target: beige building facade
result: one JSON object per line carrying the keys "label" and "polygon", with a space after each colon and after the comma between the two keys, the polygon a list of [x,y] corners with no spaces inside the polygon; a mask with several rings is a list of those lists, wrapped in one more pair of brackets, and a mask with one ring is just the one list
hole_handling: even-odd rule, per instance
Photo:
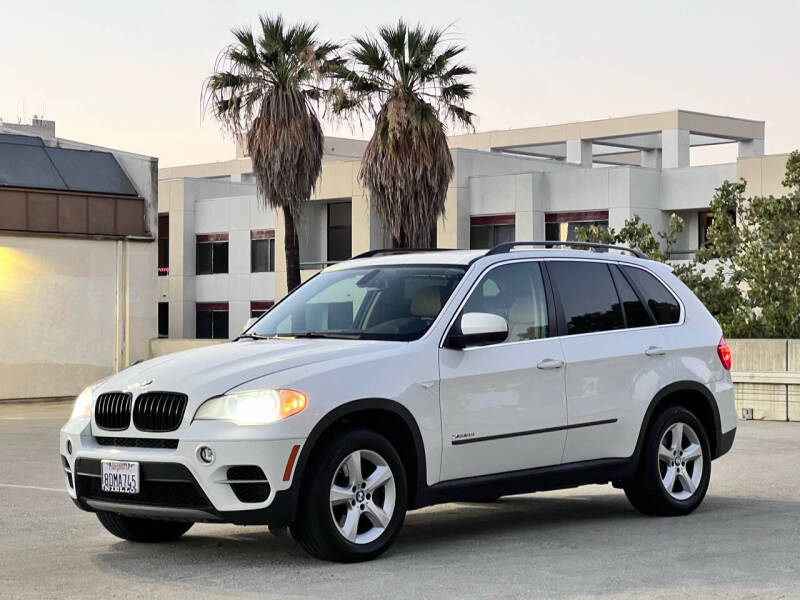
{"label": "beige building facade", "polygon": [[[594,223],[618,229],[634,214],[661,232],[673,212],[684,218],[685,229],[674,249],[673,260],[688,259],[703,241],[714,191],[724,180],[748,179],[748,194],[779,194],[787,155],[764,156],[764,122],[677,110],[619,118],[453,136],[449,138],[455,169],[447,194],[445,213],[437,224],[437,246],[443,248],[481,248],[512,240],[573,240],[576,228]],[[169,217],[169,284],[162,283],[160,301],[168,306],[169,327],[161,330],[170,337],[208,337],[208,314],[228,320],[226,335],[234,336],[249,317],[256,315],[286,293],[282,216],[259,208],[250,160],[238,149],[238,158],[228,161],[159,170],[159,214]],[[388,246],[388,240],[358,179],[364,141],[328,138],[322,173],[300,224],[301,267],[304,280],[329,263],[372,249]],[[204,243],[219,243],[227,239],[228,264],[224,273],[201,273],[191,256],[199,257]],[[692,148],[730,144],[737,148],[736,162],[698,166],[691,164]],[[267,229],[273,241],[269,275],[254,284],[253,255],[262,231]],[[225,190],[212,191],[221,182],[237,186],[237,201]],[[181,293],[174,292],[173,276],[180,279]],[[181,186],[193,187],[193,193],[173,192]]]}

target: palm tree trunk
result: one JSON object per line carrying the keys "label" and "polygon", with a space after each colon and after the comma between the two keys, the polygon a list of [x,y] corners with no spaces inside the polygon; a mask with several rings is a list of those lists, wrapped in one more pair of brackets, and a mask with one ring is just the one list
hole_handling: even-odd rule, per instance
{"label": "palm tree trunk", "polygon": [[290,292],[295,288],[300,285],[301,280],[300,275],[299,244],[296,224],[290,208],[284,206],[283,211],[285,230],[284,246],[285,248],[287,276],[287,291]]}
{"label": "palm tree trunk", "polygon": [[401,229],[399,237],[392,236],[391,240],[392,248],[409,248],[409,242],[408,237],[405,230]]}

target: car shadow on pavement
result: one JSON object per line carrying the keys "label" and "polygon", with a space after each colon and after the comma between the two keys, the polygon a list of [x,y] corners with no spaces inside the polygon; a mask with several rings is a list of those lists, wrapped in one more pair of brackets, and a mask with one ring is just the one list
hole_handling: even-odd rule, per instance
{"label": "car shadow on pavement", "polygon": [[[452,564],[465,572],[498,561],[497,579],[504,577],[503,561],[521,555],[542,569],[573,560],[585,561],[587,556],[610,565],[624,555],[638,561],[653,551],[653,540],[666,547],[695,540],[710,551],[736,547],[744,551],[749,543],[757,551],[770,543],[768,534],[764,539],[743,539],[735,524],[753,514],[769,514],[772,520],[785,516],[796,525],[800,503],[753,498],[709,496],[697,511],[684,518],[651,518],[640,515],[628,503],[622,492],[608,488],[609,492],[551,496],[542,494],[506,497],[494,503],[462,503],[443,505],[410,513],[394,545],[378,562],[350,565],[349,569],[389,569],[396,576],[413,577],[415,565]],[[105,571],[116,571],[147,580],[163,581],[180,574],[176,584],[216,588],[220,581],[235,577],[239,591],[258,590],[268,576],[272,592],[298,593],[295,584],[301,576],[308,586],[328,584],[333,594],[343,582],[338,581],[339,565],[319,561],[306,555],[289,536],[274,536],[263,527],[196,526],[178,542],[154,545],[112,542],[107,550],[92,558]],[[659,574],[664,565],[645,563],[643,567]],[[797,549],[797,536],[793,536],[787,549]],[[629,589],[638,589],[633,579]]]}

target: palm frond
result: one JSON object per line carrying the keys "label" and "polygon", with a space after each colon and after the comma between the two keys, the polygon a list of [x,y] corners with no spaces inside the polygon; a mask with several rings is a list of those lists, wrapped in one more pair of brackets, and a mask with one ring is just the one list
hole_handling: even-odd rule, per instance
{"label": "palm frond", "polygon": [[338,84],[331,89],[333,113],[341,115],[367,117],[375,119],[375,131],[366,148],[358,176],[368,191],[373,207],[396,244],[424,247],[430,245],[432,228],[443,213],[447,188],[453,172],[453,164],[445,133],[447,124],[472,128],[475,116],[464,107],[474,88],[464,79],[475,72],[470,67],[453,62],[465,51],[464,46],[448,44],[445,30],[418,26],[410,27],[402,20],[395,25],[380,27],[376,36],[367,35],[355,37],[347,54],[350,65],[340,64],[330,72]]}

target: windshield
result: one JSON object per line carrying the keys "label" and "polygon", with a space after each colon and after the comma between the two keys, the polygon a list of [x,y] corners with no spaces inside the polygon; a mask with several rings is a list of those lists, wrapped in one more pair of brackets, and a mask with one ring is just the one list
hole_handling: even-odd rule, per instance
{"label": "windshield", "polygon": [[428,329],[464,274],[465,267],[417,265],[354,268],[323,272],[307,282],[264,315],[246,334],[254,336],[321,337],[409,341],[420,338]]}

